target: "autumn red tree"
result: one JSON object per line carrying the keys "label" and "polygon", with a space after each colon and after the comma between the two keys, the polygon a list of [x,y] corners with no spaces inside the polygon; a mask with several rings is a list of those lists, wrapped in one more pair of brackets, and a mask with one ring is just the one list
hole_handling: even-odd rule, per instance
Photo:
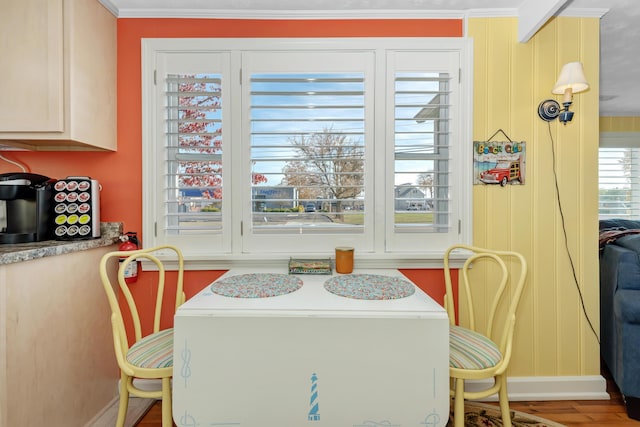
{"label": "autumn red tree", "polygon": [[[178,156],[188,160],[178,160],[178,184],[180,188],[191,188],[200,190],[202,197],[212,199],[222,199],[222,167],[221,156],[222,152],[221,87],[220,80],[198,76],[184,76],[178,86]],[[252,174],[252,180],[254,184],[266,182],[267,178],[261,174]]]}

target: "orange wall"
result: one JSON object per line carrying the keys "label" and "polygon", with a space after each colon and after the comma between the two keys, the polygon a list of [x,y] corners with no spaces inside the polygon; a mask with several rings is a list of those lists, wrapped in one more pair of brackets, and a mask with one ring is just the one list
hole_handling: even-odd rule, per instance
{"label": "orange wall", "polygon": [[[463,24],[461,19],[417,19],[307,20],[248,20],[226,19],[118,19],[117,66],[118,127],[117,132],[118,152],[24,152],[6,153],[7,158],[29,165],[30,171],[56,178],[63,178],[69,175],[86,175],[98,180],[104,186],[101,195],[101,220],[109,222],[123,222],[125,231],[137,231],[143,243],[142,228],[141,125],[141,38],[217,37],[463,37]],[[441,271],[414,271],[410,273],[413,280],[440,302],[443,288]],[[217,277],[222,272],[208,271],[192,271],[185,274],[185,289],[188,298]],[[153,294],[149,285],[149,273],[143,273],[134,290],[135,296],[152,304]],[[0,162],[0,173],[17,170],[7,163]]]}
{"label": "orange wall", "polygon": [[[409,279],[441,305],[444,305],[444,296],[445,292],[444,283],[444,273],[443,269],[401,269],[400,271]],[[457,303],[458,299],[457,292],[458,274],[458,270],[452,270],[451,275],[451,279],[454,286],[453,293],[454,303]]]}

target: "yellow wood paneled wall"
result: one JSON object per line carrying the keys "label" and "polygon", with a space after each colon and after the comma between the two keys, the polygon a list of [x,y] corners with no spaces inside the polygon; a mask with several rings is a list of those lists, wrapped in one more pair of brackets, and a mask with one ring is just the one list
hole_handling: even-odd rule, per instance
{"label": "yellow wood paneled wall", "polygon": [[[599,336],[599,304],[597,220],[597,168],[599,121],[599,20],[595,18],[567,18],[552,19],[527,43],[517,42],[517,18],[471,18],[468,22],[468,36],[474,39],[474,103],[473,140],[485,140],[501,128],[512,140],[526,141],[526,184],[503,187],[476,185],[473,190],[474,244],[497,249],[508,249],[522,252],[529,264],[528,281],[521,302],[516,330],[510,375],[520,377],[598,375],[600,371],[599,344],[583,313],[572,267],[590,319]],[[591,87],[588,91],[575,95],[571,109],[576,112],[573,121],[566,125],[554,121],[549,125],[537,116],[537,107],[543,99],[553,98],[561,102],[561,97],[550,93],[563,64],[580,60]],[[561,213],[557,202],[554,168],[556,172],[562,209]]]}
{"label": "yellow wood paneled wall", "polygon": [[600,132],[640,132],[640,117],[626,116],[618,116],[614,117],[600,117]]}

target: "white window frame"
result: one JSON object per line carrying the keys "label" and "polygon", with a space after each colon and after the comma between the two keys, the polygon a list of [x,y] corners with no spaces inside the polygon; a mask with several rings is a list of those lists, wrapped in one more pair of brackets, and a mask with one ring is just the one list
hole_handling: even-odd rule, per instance
{"label": "white window frame", "polygon": [[625,204],[628,209],[624,210],[619,213],[612,213],[609,201],[599,199],[599,219],[606,219],[617,218],[634,220],[640,218],[640,162],[639,158],[640,150],[640,132],[600,132],[599,149],[633,149],[634,153],[634,158],[633,163],[629,166],[631,169],[631,179],[629,192],[630,198]]}
{"label": "white window frame", "polygon": [[[372,52],[363,51],[345,52],[333,48],[329,51],[303,52],[296,69],[292,69],[282,60],[290,53],[271,50],[260,52],[250,52],[243,61],[243,86],[248,87],[250,83],[251,71],[256,68],[260,73],[313,71],[318,72],[340,71],[359,71],[364,66],[373,75],[375,63]],[[242,198],[242,206],[244,230],[242,252],[247,253],[264,252],[264,248],[272,246],[275,253],[280,253],[286,257],[290,257],[293,247],[300,251],[301,234],[293,234],[253,233],[248,226],[251,222],[250,195],[245,193]],[[343,233],[329,231],[321,234],[304,235],[303,239],[313,240],[313,253],[304,256],[321,256],[330,252],[337,246],[353,246],[358,253],[370,253],[374,251],[374,233]],[[373,108],[369,108],[366,113],[365,124],[366,145],[365,156],[365,188],[374,188],[375,184],[370,181],[374,176],[373,167],[374,151]],[[249,89],[243,92],[243,138],[246,142],[250,137]],[[367,194],[365,211],[372,212],[376,198],[374,194]],[[365,230],[374,228],[373,215],[365,215]],[[373,93],[373,79],[365,79],[366,93]],[[249,175],[249,162],[243,161],[244,177]],[[336,55],[340,55],[340,65],[332,65],[329,60],[336,59]],[[247,145],[242,155],[243,160],[248,156]]]}
{"label": "white window frame", "polygon": [[[184,253],[190,269],[230,268],[236,266],[260,266],[288,260],[290,256],[317,257],[333,257],[331,247],[348,245],[356,248],[356,267],[402,268],[441,266],[442,255],[448,246],[455,243],[470,243],[472,234],[472,40],[460,38],[320,38],[316,39],[142,39],[142,77],[143,225],[142,242],[145,247],[166,243],[179,245]],[[259,245],[244,243],[243,234],[251,208],[250,186],[235,188],[242,182],[249,166],[245,160],[248,154],[245,102],[227,95],[241,93],[241,79],[247,80],[248,76],[234,77],[235,70],[241,70],[242,52],[278,51],[289,52],[298,50],[374,52],[375,94],[386,94],[386,105],[376,104],[372,122],[374,151],[368,155],[366,169],[373,167],[374,173],[367,173],[367,180],[372,180],[371,209],[365,222],[364,244],[355,242],[348,235],[323,238],[320,249],[299,250],[289,244],[283,245],[277,251],[265,251],[263,246],[269,242],[263,238]],[[158,177],[163,164],[163,145],[155,143],[163,137],[163,118],[164,99],[159,99],[156,79],[162,79],[161,73],[155,73],[168,53],[190,55],[227,55],[230,70],[229,89],[223,91],[223,120],[227,120],[223,133],[223,170],[225,187],[236,185],[232,190],[234,195],[223,210],[224,232],[218,236],[165,236],[157,225],[163,218],[162,191],[158,189]],[[394,213],[393,169],[394,149],[393,75],[387,75],[388,64],[398,59],[422,53],[453,57],[459,67],[453,71],[451,102],[450,185],[451,191],[450,230],[446,233],[393,233],[393,221],[384,221]],[[397,66],[400,71],[426,71],[416,64],[416,70],[411,70],[405,65]]]}

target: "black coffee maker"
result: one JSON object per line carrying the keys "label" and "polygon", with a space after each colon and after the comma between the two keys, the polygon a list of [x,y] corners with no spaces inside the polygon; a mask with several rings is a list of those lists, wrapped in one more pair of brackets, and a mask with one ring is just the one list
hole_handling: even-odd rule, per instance
{"label": "black coffee maker", "polygon": [[42,241],[51,239],[51,215],[50,210],[53,194],[53,187],[55,180],[45,176],[29,173],[6,173],[0,175],[0,244],[10,244]]}

